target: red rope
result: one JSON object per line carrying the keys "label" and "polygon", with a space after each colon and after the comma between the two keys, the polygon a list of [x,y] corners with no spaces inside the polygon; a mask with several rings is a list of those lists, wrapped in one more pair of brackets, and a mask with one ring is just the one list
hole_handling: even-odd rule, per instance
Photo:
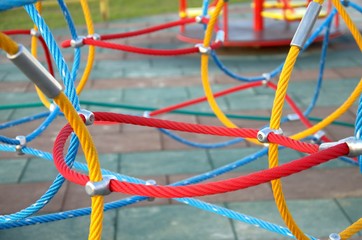
{"label": "red rope", "polygon": [[143,29],[124,33],[113,34],[101,35],[101,40],[107,40],[123,38],[132,37],[144,34],[146,34],[154,32],[173,27],[186,24],[195,23],[195,18],[186,18],[184,19],[183,19],[167,23],[158,25]]}
{"label": "red rope", "polygon": [[[164,108],[153,111],[150,114],[150,116],[154,116],[162,114],[169,112],[185,107],[202,102],[207,100],[206,96],[194,99],[180,103]],[[243,90],[254,87],[261,86],[262,82],[260,81],[258,82],[254,82],[237,86],[215,93],[214,96],[215,98],[219,97],[238,91]]]}
{"label": "red rope", "polygon": [[[349,150],[347,144],[343,143],[338,145],[316,153],[270,169],[264,170],[235,178],[214,182],[190,185],[188,186],[156,186],[130,183],[111,180],[110,186],[110,190],[127,194],[163,198],[175,198],[200,196],[223,193],[243,189],[254,186],[297,173],[335,158],[348,154]],[[68,167],[65,163],[63,153],[65,143],[72,131],[70,126],[66,125],[60,132],[56,139],[53,150],[53,153],[55,164],[59,172],[67,179],[73,182],[84,186],[89,180],[88,176],[76,172]]]}
{"label": "red rope", "polygon": [[[188,48],[168,50],[169,49],[150,49],[126,45],[107,42],[100,41],[91,39],[84,39],[83,42],[85,44],[99,47],[130,52],[140,54],[152,55],[161,56],[172,56],[190,54],[199,52],[199,51],[198,47],[194,47]],[[220,42],[218,42],[213,44],[210,46],[213,50],[221,46],[223,44]]]}

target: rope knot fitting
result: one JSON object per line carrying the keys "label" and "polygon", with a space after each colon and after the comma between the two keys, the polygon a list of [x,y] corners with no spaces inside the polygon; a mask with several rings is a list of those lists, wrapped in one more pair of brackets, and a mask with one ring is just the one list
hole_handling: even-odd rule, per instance
{"label": "rope knot fitting", "polygon": [[209,54],[211,52],[211,48],[210,47],[206,47],[202,44],[197,44],[194,46],[198,48],[200,53],[203,54]]}
{"label": "rope knot fitting", "polygon": [[24,136],[16,136],[16,138],[15,139],[19,141],[19,142],[18,146],[17,144],[15,148],[18,155],[24,155],[23,148],[24,147],[26,146],[26,137]]}
{"label": "rope knot fitting", "polygon": [[87,38],[95,40],[101,40],[101,36],[99,34],[95,33],[94,34],[88,35]]}
{"label": "rope knot fitting", "polygon": [[321,144],[321,138],[325,136],[327,134],[323,131],[321,130],[317,132],[313,135],[311,142],[317,144]]}
{"label": "rope knot fitting", "polygon": [[109,187],[110,183],[111,180],[115,180],[117,179],[115,176],[111,175],[104,175],[102,180],[98,182],[96,182],[88,181],[85,186],[85,190],[88,195],[92,197],[95,196],[102,196],[109,195],[111,192]]}
{"label": "rope knot fitting", "polygon": [[78,111],[78,114],[84,116],[85,120],[85,124],[88,125],[92,125],[94,123],[95,119],[94,113],[90,111],[85,109],[82,109]]}
{"label": "rope knot fitting", "polygon": [[33,28],[30,30],[30,35],[36,37],[40,37],[41,35],[39,31]]}
{"label": "rope knot fitting", "polygon": [[264,143],[269,143],[268,136],[272,131],[274,134],[283,135],[283,130],[280,128],[276,130],[277,129],[271,129],[270,127],[266,127],[262,129],[257,133],[257,138],[259,142]]}
{"label": "rope knot fitting", "polygon": [[319,150],[324,150],[342,143],[346,143],[349,149],[349,153],[348,156],[351,157],[356,157],[360,155],[362,155],[362,140],[359,140],[354,137],[349,137],[340,140],[336,142],[323,143],[319,146]]}
{"label": "rope knot fitting", "polygon": [[329,240],[341,240],[341,238],[339,234],[335,233],[331,233],[329,236]]}
{"label": "rope knot fitting", "polygon": [[85,38],[84,36],[80,36],[76,39],[72,39],[70,42],[70,46],[74,48],[78,48],[83,46],[84,45],[83,41]]}

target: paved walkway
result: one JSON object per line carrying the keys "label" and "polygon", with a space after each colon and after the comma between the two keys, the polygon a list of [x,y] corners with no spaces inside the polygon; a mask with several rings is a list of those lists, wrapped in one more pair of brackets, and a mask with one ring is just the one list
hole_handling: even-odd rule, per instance
{"label": "paved walkway", "polygon": [[[168,184],[203,173],[243,158],[261,149],[245,142],[223,149],[197,149],[186,146],[169,138],[155,129],[124,125],[108,126],[90,126],[103,168],[143,179],[154,179],[159,184]],[[178,57],[152,57],[99,49],[90,81],[80,97],[82,101],[122,104],[143,107],[160,108],[204,95],[200,78],[200,55]],[[181,239],[185,240],[206,239],[283,239],[280,235],[270,233],[259,228],[191,207],[174,200],[157,199],[153,201],[141,202],[126,208],[108,211],[104,221],[103,239]],[[360,185],[361,177],[359,169],[339,160],[335,160],[283,180],[283,186],[290,209],[297,222],[305,232],[314,236],[325,238],[331,233],[341,231],[362,216],[362,189]],[[18,156],[13,153],[0,152],[0,214],[7,214],[15,212],[33,203],[48,187],[58,173],[52,162],[30,156]],[[355,87],[362,75],[362,57],[350,34],[332,40],[328,53],[323,86],[317,106],[310,116],[324,118],[341,104]],[[198,198],[205,201],[277,224],[284,225],[276,209],[269,184],[264,184],[237,192]],[[249,49],[245,50],[227,49],[220,52],[220,57],[225,65],[235,72],[249,76],[271,71],[285,60],[287,48]],[[78,218],[33,226],[0,231],[0,239],[87,239],[89,216]],[[303,110],[308,106],[313,94],[319,69],[320,43],[316,45],[299,57],[288,93]],[[228,113],[248,115],[269,116],[275,93],[271,90],[261,87],[240,92],[218,99],[219,105]],[[38,101],[32,85],[4,57],[0,55],[0,100],[1,104],[32,102]],[[42,210],[42,214],[62,211],[89,206],[90,202],[82,187],[66,182],[53,200]],[[177,28],[154,34],[125,40],[127,44],[155,48],[180,48],[190,45],[177,40]],[[96,30],[99,34],[132,30],[176,19],[176,15],[164,15],[155,17],[96,25]],[[57,119],[43,135],[28,145],[51,153],[54,140],[59,130],[65,123],[63,119]],[[241,84],[226,76],[211,62],[210,67],[210,81],[215,91]],[[224,179],[267,168],[267,157],[262,157],[256,161],[217,178]],[[160,118],[196,123],[222,125],[215,118],[191,115],[167,114]],[[41,108],[2,110],[0,116],[2,123],[45,110]],[[41,121],[34,122],[1,130],[1,135],[12,137],[31,132]],[[335,141],[353,134],[353,128],[333,125],[325,129],[327,135]],[[228,138],[179,133],[189,140],[207,143],[228,140]],[[135,110],[99,107],[88,104],[83,106],[93,111],[108,111],[143,114]],[[284,163],[304,155],[291,150],[281,150],[279,162]],[[240,127],[261,128],[267,121],[239,120],[234,120]],[[283,124],[283,129],[288,136],[303,129],[299,121]],[[338,120],[354,123],[357,108],[356,104]],[[203,103],[185,109],[191,111],[212,112],[207,104]],[[55,30],[54,34],[59,41],[68,38],[67,30]],[[121,194],[112,194],[106,197],[107,201],[114,201],[126,197]],[[65,58],[71,63],[72,55],[70,50],[64,50]],[[86,61],[86,54],[84,50],[81,70]],[[286,107],[287,114],[292,111]],[[78,161],[85,161],[79,156]],[[26,43],[28,39],[20,39]]]}

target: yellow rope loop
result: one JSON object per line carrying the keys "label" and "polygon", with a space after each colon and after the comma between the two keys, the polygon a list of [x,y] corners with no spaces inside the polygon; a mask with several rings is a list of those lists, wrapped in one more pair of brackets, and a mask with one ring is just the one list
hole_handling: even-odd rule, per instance
{"label": "yellow rope loop", "polygon": [[[276,92],[271,115],[270,126],[271,129],[279,129],[282,116],[282,112],[284,104],[288,86],[292,71],[294,67],[297,58],[300,51],[298,47],[292,45],[285,61],[278,84]],[[272,184],[272,188],[275,201],[276,205],[281,216],[286,225],[290,230],[293,235],[298,239],[309,239],[302,231],[298,226],[294,220],[287,206],[282,189],[282,185],[280,180],[275,180],[271,182]],[[278,144],[269,144],[269,168],[272,168],[278,166]]]}
{"label": "yellow rope loop", "polygon": [[215,24],[220,13],[224,5],[224,0],[220,0],[218,1],[213,13],[212,14],[208,24],[207,23],[207,28],[205,34],[203,42],[203,44],[205,47],[209,47],[212,36],[212,34]]}
{"label": "yellow rope loop", "polygon": [[[89,50],[88,57],[85,69],[82,77],[76,89],[77,94],[79,95],[82,91],[84,89],[85,85],[89,78],[91,71],[93,67],[95,55],[95,47],[93,46],[89,46]],[[86,0],[80,0],[80,1],[83,11],[89,35],[93,35],[94,33],[94,28],[92,19],[88,4]]]}
{"label": "yellow rope loop", "polygon": [[346,11],[342,5],[339,0],[332,0],[333,3],[338,12],[342,18],[345,22],[347,26],[355,40],[360,50],[361,52],[362,50],[362,38],[361,34],[358,29],[354,22],[352,20],[349,15]]}
{"label": "yellow rope loop", "polygon": [[[85,156],[88,165],[89,171],[89,175],[90,181],[97,182],[102,180],[102,177],[100,165],[96,148],[95,147],[91,136],[87,128],[78,114],[64,93],[61,92],[54,100],[64,114],[65,117],[73,129],[79,140]],[[104,203],[103,196],[96,196],[92,198],[92,206],[91,221],[90,228],[89,239],[100,239],[102,231],[103,211]]]}
{"label": "yellow rope loop", "polygon": [[2,49],[7,53],[10,55],[13,55],[17,53],[18,51],[18,44],[8,36],[5,34],[1,32],[0,33],[0,49]]}
{"label": "yellow rope loop", "polygon": [[358,220],[350,226],[344,230],[339,234],[342,240],[344,240],[348,239],[354,235],[362,229],[362,218],[361,218]]}
{"label": "yellow rope loop", "polygon": [[343,104],[327,117],[322,120],[322,121],[315,125],[310,128],[291,136],[292,139],[301,139],[311,135],[320,130],[324,128],[330,124],[335,120],[346,112],[360,96],[362,92],[362,77],[354,90],[348,98]]}

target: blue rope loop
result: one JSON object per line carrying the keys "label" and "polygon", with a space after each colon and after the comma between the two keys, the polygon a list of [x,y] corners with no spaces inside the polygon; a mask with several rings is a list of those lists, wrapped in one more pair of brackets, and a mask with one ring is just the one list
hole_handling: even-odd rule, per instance
{"label": "blue rope loop", "polygon": [[1,0],[0,3],[0,11],[8,10],[14,8],[23,6],[36,3],[39,0]]}

